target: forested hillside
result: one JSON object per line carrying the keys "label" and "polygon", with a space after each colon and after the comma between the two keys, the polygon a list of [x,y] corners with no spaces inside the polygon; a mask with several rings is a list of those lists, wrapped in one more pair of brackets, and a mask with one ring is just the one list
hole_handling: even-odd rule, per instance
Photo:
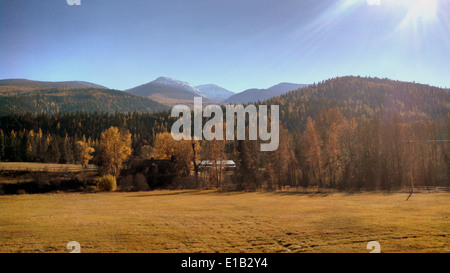
{"label": "forested hillside", "polygon": [[360,117],[364,115],[367,118],[382,120],[387,120],[397,117],[405,121],[426,120],[432,120],[444,123],[446,115],[450,110],[450,89],[444,89],[421,84],[374,78],[350,77],[342,77],[328,80],[270,99],[261,104],[280,105],[280,118],[291,131],[304,130],[307,117],[315,118],[323,109],[338,107],[341,113],[347,117]]}
{"label": "forested hillside", "polygon": [[17,114],[30,113],[36,114],[45,113],[50,114],[74,112],[129,112],[137,111],[140,112],[155,112],[167,109],[167,107],[149,99],[140,97],[121,91],[107,89],[76,87],[48,87],[21,85],[2,85],[0,88],[0,115],[5,115],[13,113]]}

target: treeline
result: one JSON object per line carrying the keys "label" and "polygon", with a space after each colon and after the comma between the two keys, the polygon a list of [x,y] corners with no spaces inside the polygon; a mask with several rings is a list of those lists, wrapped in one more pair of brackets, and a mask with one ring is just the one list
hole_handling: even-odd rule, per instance
{"label": "treeline", "polygon": [[305,186],[312,185],[344,189],[396,189],[408,186],[412,183],[416,185],[450,185],[450,121],[449,112],[450,90],[427,85],[374,78],[350,77],[340,77],[321,82],[262,102],[262,104],[280,105],[280,118],[285,129],[285,141],[280,141],[282,153],[275,159],[271,164],[280,166],[274,169],[280,171],[275,180],[282,183]]}
{"label": "treeline", "polygon": [[[320,189],[329,188],[343,191],[380,190],[398,190],[418,186],[450,186],[450,120],[449,112],[446,123],[440,124],[433,121],[417,121],[405,122],[398,116],[389,120],[370,119],[364,116],[347,118],[336,107],[321,111],[315,119],[307,116],[306,129],[299,133],[291,133],[282,126],[280,130],[280,145],[275,152],[260,152],[260,141],[203,141],[199,142],[181,141],[175,142],[169,133],[159,133],[148,157],[162,159],[173,159],[178,177],[191,178],[186,181],[201,188],[214,188],[244,190],[272,190],[283,189],[288,186],[304,188],[313,187]],[[230,159],[234,160],[238,165],[230,175],[225,162]],[[191,163],[207,160],[212,163],[206,168]]]}
{"label": "treeline", "polygon": [[[152,144],[157,133],[167,131],[173,121],[169,117],[169,112],[162,112],[154,114],[144,113],[117,113],[113,114],[105,113],[85,113],[77,112],[72,113],[53,115],[44,114],[36,115],[31,114],[0,116],[0,161],[21,162],[66,163],[80,163],[78,141],[85,141],[91,147],[97,150],[102,132],[113,126],[130,132],[132,136],[132,146],[135,156],[139,156],[143,147]],[[94,153],[94,164],[99,158],[98,153]]]}
{"label": "treeline", "polygon": [[[417,186],[424,185],[449,186],[450,176],[450,143],[444,140],[450,139],[450,113],[445,124],[429,121],[405,122],[399,117],[388,120],[370,119],[364,116],[357,118],[345,118],[338,108],[330,108],[321,112],[314,118],[308,117],[304,131],[291,133],[281,123],[279,148],[273,152],[260,152],[259,141],[202,141],[196,144],[196,159],[193,154],[191,143],[175,142],[167,132],[173,120],[168,118],[168,114],[82,114],[78,113],[55,116],[41,115],[37,116],[27,115],[1,117],[0,142],[0,160],[5,161],[44,162],[53,163],[83,163],[83,147],[80,142],[94,149],[90,163],[101,165],[102,160],[99,146],[101,133],[114,126],[130,133],[132,154],[132,158],[152,158],[174,159],[177,166],[177,175],[181,177],[195,176],[196,168],[192,161],[210,160],[214,162],[212,168],[208,168],[206,175],[208,183],[203,182],[202,187],[230,188],[239,189],[259,189],[272,190],[290,186],[329,188],[344,190],[391,190],[407,187],[412,183]],[[225,160],[234,160],[237,166],[232,178],[226,175],[221,162]]]}
{"label": "treeline", "polygon": [[[305,130],[298,134],[290,134],[287,130],[281,129],[279,149],[271,154],[264,154],[266,163],[265,178],[269,187],[278,182],[277,189],[286,185],[306,187],[311,186],[331,188],[348,191],[359,190],[396,190],[411,186],[450,186],[450,141],[450,113],[447,117],[447,124],[440,125],[433,121],[425,121],[403,122],[398,118],[383,121],[367,118],[363,116],[359,118],[345,118],[340,112],[338,108],[331,108],[321,112],[315,120],[308,116]],[[248,168],[241,172],[246,173]]]}

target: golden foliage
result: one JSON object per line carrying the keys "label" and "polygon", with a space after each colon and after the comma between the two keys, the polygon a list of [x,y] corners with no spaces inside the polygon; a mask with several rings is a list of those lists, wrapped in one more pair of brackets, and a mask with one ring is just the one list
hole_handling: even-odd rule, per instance
{"label": "golden foliage", "polygon": [[321,171],[322,167],[321,152],[321,141],[318,135],[314,121],[308,116],[305,135],[306,152],[305,157],[306,155],[306,161],[313,173],[313,176],[319,186],[321,186]]}
{"label": "golden foliage", "polygon": [[79,153],[81,165],[84,167],[86,167],[91,159],[93,158],[93,155],[92,155],[95,151],[96,150],[88,145],[90,144],[87,143],[85,138],[84,137],[82,141],[77,141],[77,144],[79,148]]}
{"label": "golden foliage", "polygon": [[100,140],[102,162],[102,166],[105,172],[108,173],[113,174],[117,177],[119,173],[121,165],[125,161],[130,157],[132,153],[131,142],[131,135],[128,130],[124,131],[120,131],[117,127],[111,127],[107,130],[101,134],[101,142]]}
{"label": "golden foliage", "polygon": [[97,186],[99,190],[104,191],[115,191],[117,188],[117,184],[116,179],[114,176],[110,175],[107,175],[100,177],[97,182]]}
{"label": "golden foliage", "polygon": [[195,148],[196,154],[200,154],[200,146],[198,141],[191,141],[185,140],[175,141],[172,137],[171,133],[165,132],[163,133],[158,133],[155,140],[154,147],[151,153],[151,157],[155,159],[168,159],[174,161],[177,169],[182,175],[188,175],[193,167],[192,163],[193,159],[193,149],[192,144]]}

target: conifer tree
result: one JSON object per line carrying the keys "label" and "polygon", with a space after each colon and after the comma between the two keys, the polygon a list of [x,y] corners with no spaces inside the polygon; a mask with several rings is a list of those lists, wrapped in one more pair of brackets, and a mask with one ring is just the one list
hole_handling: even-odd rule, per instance
{"label": "conifer tree", "polygon": [[3,130],[0,129],[0,161],[5,161],[5,144],[6,146],[5,140],[5,136]]}

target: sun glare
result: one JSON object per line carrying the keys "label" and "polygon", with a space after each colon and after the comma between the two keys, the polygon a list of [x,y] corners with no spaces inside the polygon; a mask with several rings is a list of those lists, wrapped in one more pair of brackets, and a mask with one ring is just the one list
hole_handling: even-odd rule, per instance
{"label": "sun glare", "polygon": [[403,20],[399,26],[401,28],[413,26],[411,27],[417,27],[420,25],[426,25],[434,22],[437,20],[438,4],[439,0],[392,0],[393,4],[397,4],[402,8],[406,9],[406,14]]}
{"label": "sun glare", "polygon": [[440,3],[448,0],[340,0],[340,9],[346,10],[352,7],[365,4],[371,6],[384,6],[390,9],[396,10],[405,14],[400,26],[403,27],[417,26],[421,24],[425,25],[438,21],[438,11]]}

